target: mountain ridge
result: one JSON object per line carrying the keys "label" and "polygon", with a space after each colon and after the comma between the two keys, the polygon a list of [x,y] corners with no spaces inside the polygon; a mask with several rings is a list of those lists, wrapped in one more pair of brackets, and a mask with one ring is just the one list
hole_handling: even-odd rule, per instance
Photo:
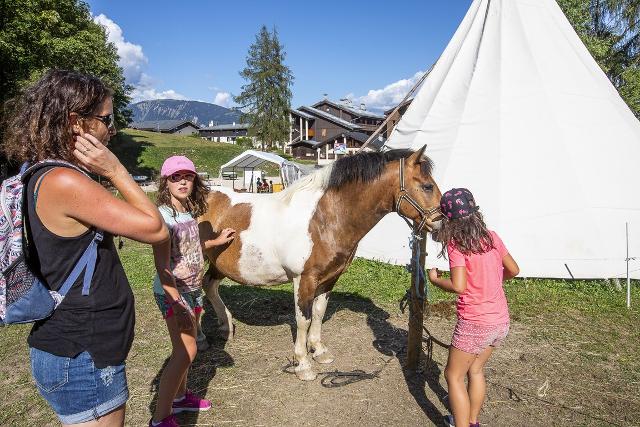
{"label": "mountain ridge", "polygon": [[240,122],[241,111],[224,107],[211,103],[199,101],[168,99],[157,99],[138,102],[128,105],[132,112],[132,118],[134,122],[162,120],[190,120],[195,122],[201,126],[208,126],[212,121],[214,125]]}

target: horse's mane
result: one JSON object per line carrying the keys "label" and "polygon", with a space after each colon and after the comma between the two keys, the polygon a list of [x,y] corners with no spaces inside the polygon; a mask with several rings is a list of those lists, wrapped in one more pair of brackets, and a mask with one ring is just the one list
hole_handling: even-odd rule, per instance
{"label": "horse's mane", "polygon": [[343,157],[334,163],[334,167],[332,171],[328,185],[328,189],[339,188],[346,184],[354,182],[369,183],[379,178],[388,163],[412,155],[413,151],[406,149],[401,150],[393,150],[385,152],[365,152],[350,156]]}
{"label": "horse's mane", "polygon": [[[276,193],[278,197],[287,202],[298,192],[308,190],[322,190],[337,189],[349,183],[356,182],[366,183],[371,182],[379,178],[386,166],[390,162],[409,157],[414,151],[406,149],[400,149],[384,152],[365,152],[343,157],[331,164],[311,174],[300,179],[282,192]],[[423,173],[431,175],[433,164],[429,158],[424,157],[422,163]]]}
{"label": "horse's mane", "polygon": [[334,164],[329,164],[321,169],[299,179],[291,185],[281,192],[273,194],[283,201],[288,203],[296,193],[304,191],[325,190],[327,189],[329,180]]}

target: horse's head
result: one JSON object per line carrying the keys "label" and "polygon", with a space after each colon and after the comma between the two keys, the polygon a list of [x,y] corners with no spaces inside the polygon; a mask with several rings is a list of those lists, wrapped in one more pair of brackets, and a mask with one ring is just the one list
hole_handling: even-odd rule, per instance
{"label": "horse's head", "polygon": [[400,158],[398,162],[398,186],[394,198],[394,207],[396,212],[406,220],[411,220],[418,225],[417,233],[424,228],[430,231],[437,227],[436,222],[442,218],[440,211],[440,203],[441,193],[432,175],[432,161],[424,155],[426,145],[406,158]]}

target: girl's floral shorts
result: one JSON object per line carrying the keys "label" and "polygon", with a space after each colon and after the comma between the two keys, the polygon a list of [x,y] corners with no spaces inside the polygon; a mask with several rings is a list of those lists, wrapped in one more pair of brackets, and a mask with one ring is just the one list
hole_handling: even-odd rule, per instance
{"label": "girl's floral shorts", "polygon": [[488,346],[496,347],[500,346],[508,334],[510,326],[510,322],[494,325],[484,325],[460,319],[458,319],[453,335],[451,345],[456,348],[467,353],[478,354],[482,353]]}
{"label": "girl's floral shorts", "polygon": [[[201,289],[189,292],[179,292],[183,300],[191,309],[196,314],[203,312],[203,293]],[[166,294],[160,294],[154,293],[154,295],[157,305],[161,312],[165,320],[173,315],[173,309],[169,300]]]}

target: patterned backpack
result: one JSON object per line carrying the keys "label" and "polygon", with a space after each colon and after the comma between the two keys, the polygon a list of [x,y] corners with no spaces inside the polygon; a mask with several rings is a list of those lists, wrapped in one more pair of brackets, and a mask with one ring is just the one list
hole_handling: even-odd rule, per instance
{"label": "patterned backpack", "polygon": [[88,295],[97,257],[97,246],[103,237],[102,231],[96,230],[93,239],[72,271],[58,291],[52,291],[28,262],[28,251],[29,243],[26,196],[28,179],[39,169],[49,166],[58,166],[72,168],[86,175],[86,173],[74,165],[60,161],[46,160],[37,163],[30,167],[25,163],[22,167],[19,174],[9,178],[2,182],[0,197],[1,210],[0,217],[0,326],[12,324],[33,322],[49,317],[60,303],[84,269],[82,295]]}

